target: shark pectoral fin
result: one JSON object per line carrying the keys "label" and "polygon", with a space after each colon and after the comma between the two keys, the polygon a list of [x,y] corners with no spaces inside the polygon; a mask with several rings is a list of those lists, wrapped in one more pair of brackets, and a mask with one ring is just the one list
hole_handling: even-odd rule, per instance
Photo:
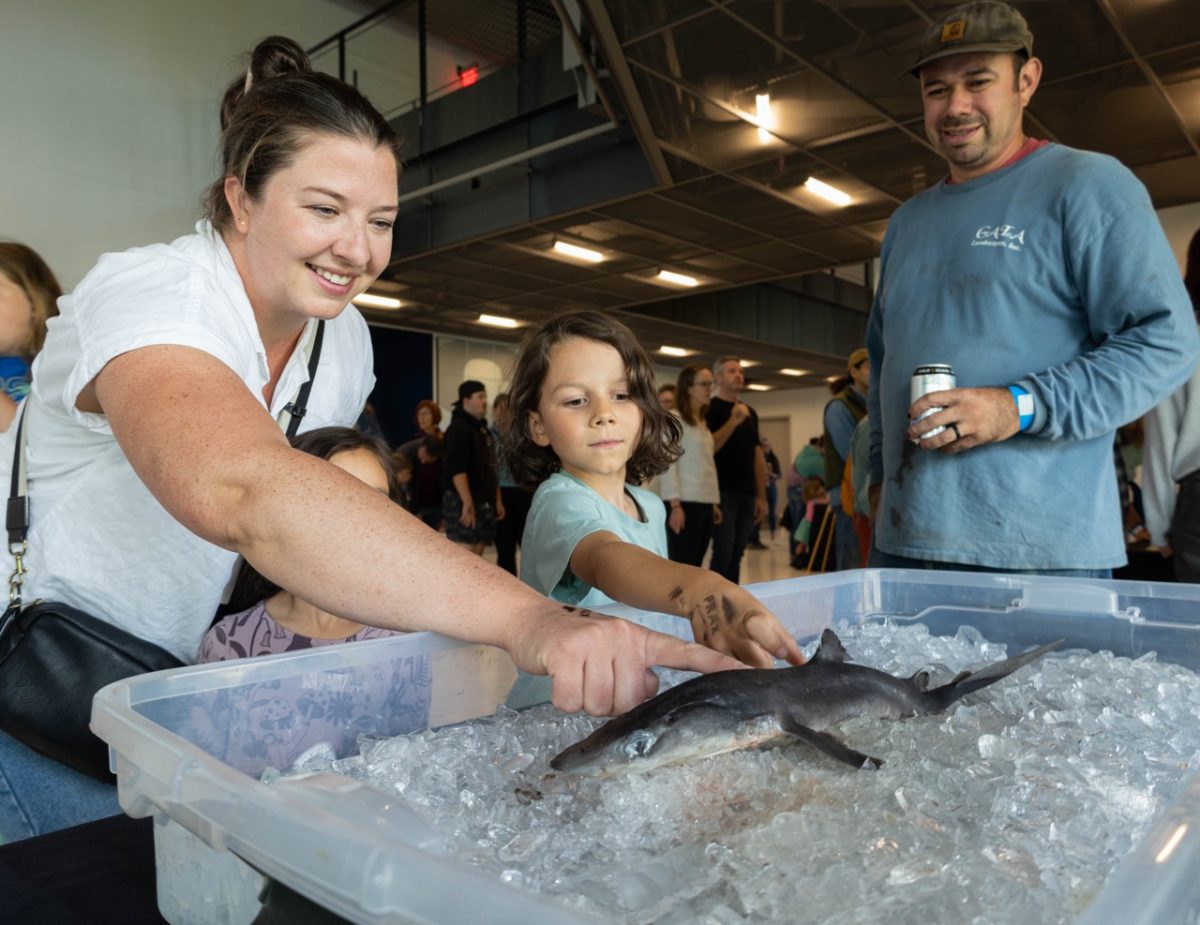
{"label": "shark pectoral fin", "polygon": [[857,768],[869,767],[876,770],[883,764],[882,760],[861,753],[851,748],[834,735],[816,730],[802,724],[789,716],[781,716],[779,720],[781,730],[809,744],[836,759]]}

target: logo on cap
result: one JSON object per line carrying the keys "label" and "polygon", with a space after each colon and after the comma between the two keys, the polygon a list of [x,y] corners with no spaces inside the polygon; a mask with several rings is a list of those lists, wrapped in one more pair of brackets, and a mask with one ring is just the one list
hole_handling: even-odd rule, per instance
{"label": "logo on cap", "polygon": [[965,33],[965,20],[960,19],[945,23],[942,29],[940,42],[944,43],[962,39]]}

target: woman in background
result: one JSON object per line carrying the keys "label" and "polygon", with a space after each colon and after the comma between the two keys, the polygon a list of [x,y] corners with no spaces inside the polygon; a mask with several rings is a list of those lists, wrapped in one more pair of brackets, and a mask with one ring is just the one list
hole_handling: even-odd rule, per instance
{"label": "woman in background", "polygon": [[426,524],[436,530],[440,528],[443,519],[442,453],[443,434],[438,426],[442,417],[441,409],[434,401],[427,399],[417,403],[414,420],[419,430],[415,437],[401,445],[398,449],[413,461],[413,474],[410,487],[410,510]]}
{"label": "woman in background", "polygon": [[715,382],[711,369],[706,364],[691,364],[680,372],[675,390],[676,408],[670,412],[680,420],[682,431],[680,442],[682,454],[660,478],[660,494],[669,507],[667,538],[668,556],[673,561],[700,567],[708,551],[713,526],[721,520],[720,497],[714,454],[714,439],[705,419]]}
{"label": "woman in background", "polygon": [[57,300],[63,294],[56,277],[40,256],[28,246],[15,242],[0,242],[0,430],[6,430],[15,416],[18,404],[28,394],[31,363],[41,348],[45,338],[47,320],[58,314]]}

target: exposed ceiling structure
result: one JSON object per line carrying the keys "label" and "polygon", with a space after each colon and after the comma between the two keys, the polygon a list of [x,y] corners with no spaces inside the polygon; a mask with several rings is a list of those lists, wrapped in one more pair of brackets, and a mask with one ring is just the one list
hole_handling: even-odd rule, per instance
{"label": "exposed ceiling structure", "polygon": [[[658,184],[649,190],[401,258],[386,273],[411,307],[389,319],[412,328],[484,337],[474,318],[497,310],[527,322],[567,308],[590,307],[619,312],[649,347],[675,342],[696,350],[699,360],[734,351],[760,361],[754,377],[776,387],[797,385],[779,367],[804,367],[818,377],[840,372],[843,359],[674,320],[651,317],[646,306],[679,297],[680,287],[654,278],[662,268],[694,277],[699,291],[724,290],[867,262],[878,254],[888,217],[897,205],[942,177],[945,166],[925,139],[916,81],[904,72],[928,23],[954,3],[876,0],[580,0],[601,79],[598,103],[631,129]],[[1200,0],[1018,0],[1012,4],[1028,18],[1046,72],[1026,116],[1028,133],[1117,157],[1145,182],[1157,207],[1200,201]],[[595,247],[607,257],[595,264],[550,253],[556,239]],[[850,194],[850,205],[836,207],[804,188],[810,176]],[[469,44],[464,24],[479,0],[457,0],[455,43]],[[530,0],[541,28],[558,0]],[[488,332],[489,337],[518,337],[517,332]]]}

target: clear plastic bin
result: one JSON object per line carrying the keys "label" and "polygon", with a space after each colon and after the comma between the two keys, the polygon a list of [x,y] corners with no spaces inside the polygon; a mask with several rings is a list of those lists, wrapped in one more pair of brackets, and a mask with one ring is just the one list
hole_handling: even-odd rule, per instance
{"label": "clear plastic bin", "polygon": [[[323,775],[267,786],[256,780],[266,764],[286,763],[289,750],[307,746],[302,734],[305,711],[332,710],[346,721],[341,754],[352,754],[357,733],[400,734],[492,714],[502,703],[517,708],[548,700],[548,683],[519,674],[504,652],[421,633],[259,659],[174,669],[111,685],[96,694],[91,728],[111,746],[122,807],[133,817],[154,814],[160,911],[173,924],[253,921],[264,874],[353,922],[492,923],[518,925],[596,922],[543,897],[509,886],[431,850],[433,832],[401,802],[349,779]],[[803,643],[831,624],[891,617],[925,624],[936,635],[953,635],[962,624],[1019,650],[1061,637],[1070,646],[1134,657],[1154,649],[1160,658],[1200,672],[1200,586],[926,571],[862,570],[759,584],[752,588]],[[1077,925],[1163,923],[1193,921],[1200,906],[1200,781],[1191,779],[1081,917]],[[606,611],[688,638],[691,631],[683,620],[614,606]]]}

